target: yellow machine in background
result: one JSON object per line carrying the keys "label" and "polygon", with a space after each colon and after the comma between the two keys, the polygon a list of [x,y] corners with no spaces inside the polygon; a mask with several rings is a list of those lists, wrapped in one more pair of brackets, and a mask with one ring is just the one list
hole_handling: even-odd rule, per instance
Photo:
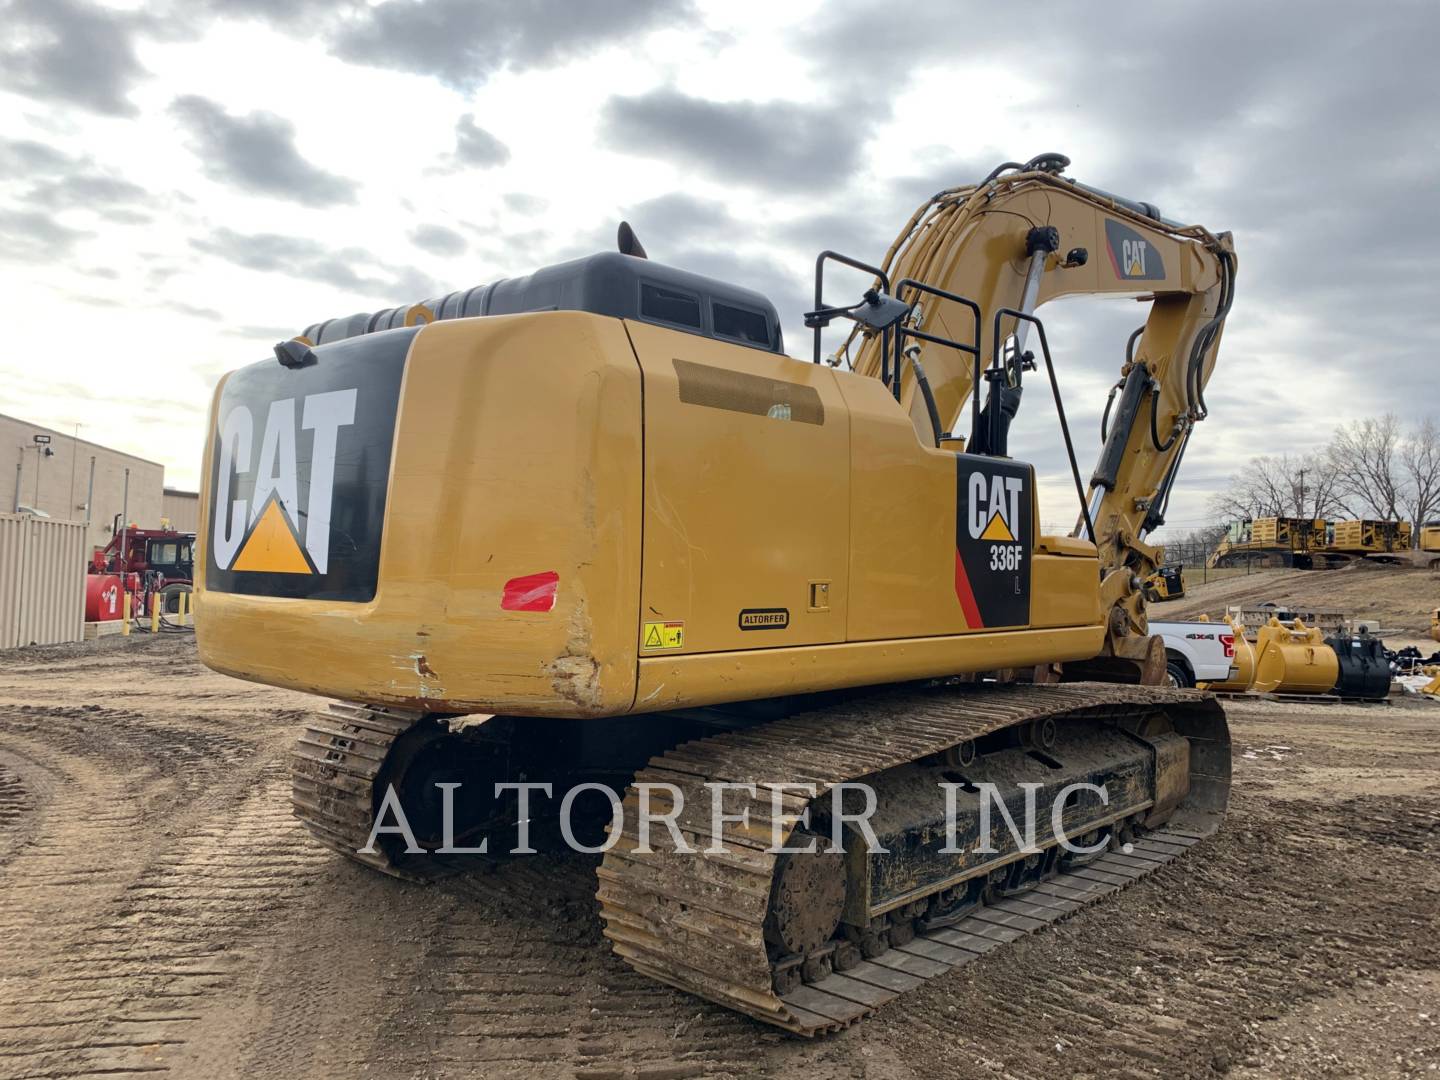
{"label": "yellow machine in background", "polygon": [[1434,556],[1425,561],[1430,569],[1440,569],[1440,522],[1432,521],[1424,524],[1420,531],[1419,544],[1419,550],[1425,555]]}
{"label": "yellow machine in background", "polygon": [[1419,693],[1440,697],[1440,665],[1431,665],[1422,669],[1423,673],[1432,677],[1430,682],[1421,687]]}
{"label": "yellow machine in background", "polygon": [[1323,519],[1287,517],[1266,517],[1232,523],[1228,528],[1226,536],[1211,555],[1207,564],[1212,568],[1232,567],[1254,561],[1266,566],[1312,568],[1314,552],[1324,546],[1327,522]]}
{"label": "yellow machine in background", "polygon": [[1410,522],[1366,519],[1328,522],[1325,549],[1329,553],[1374,556],[1406,552],[1411,548],[1412,528]]}
{"label": "yellow machine in background", "polygon": [[1306,569],[1338,569],[1358,559],[1396,563],[1405,561],[1411,546],[1412,528],[1408,522],[1381,520],[1353,520],[1333,521],[1317,518],[1268,517],[1231,523],[1226,535],[1207,561],[1211,568],[1221,568],[1254,563],[1267,566]]}
{"label": "yellow machine in background", "polygon": [[1142,588],[1145,599],[1150,603],[1162,602],[1182,598],[1185,594],[1185,584],[1183,568],[1177,565],[1167,565],[1159,568],[1146,578]]}
{"label": "yellow machine in background", "polygon": [[[1181,454],[1198,421],[1236,277],[1231,239],[1063,177],[1064,157],[1045,155],[938,194],[918,210],[877,267],[826,251],[817,261],[813,363],[784,355],[776,310],[759,294],[652,262],[625,226],[620,250],[407,306],[318,324],[216,388],[202,494],[204,545],[194,604],[201,659],[227,674],[343,700],[302,732],[293,766],[295,811],[320,841],[390,874],[424,877],[430,864],[393,834],[367,843],[387,792],[395,791],[424,850],[442,841],[441,780],[474,786],[610,773],[664,779],[687,805],[709,805],[708,781],[750,785],[746,812],[769,823],[773,788],[809,783],[817,798],[785,797],[784,836],[809,809],[823,820],[831,788],[862,778],[878,792],[880,851],[856,835],[846,857],[776,853],[742,825],[717,832],[699,810],[679,817],[686,835],[730,854],[705,858],[646,851],[627,818],[597,870],[606,937],[638,971],[806,1035],[842,1026],[915,983],[876,973],[921,937],[937,949],[1000,905],[1079,866],[1051,841],[1040,856],[1010,846],[984,856],[939,851],[938,811],[902,794],[960,780],[963,829],[977,827],[980,783],[1033,778],[1049,798],[1083,776],[1115,790],[1112,804],[1067,810],[1072,833],[1120,843],[1163,828],[1139,873],[1217,828],[1230,785],[1229,733],[1214,699],[1144,686],[1074,682],[1094,678],[1156,683],[1165,669],[1163,642],[1148,635],[1141,584],[1161,559],[1144,537],[1162,522]],[[1058,385],[1066,371],[1035,312],[1047,301],[1072,294],[1139,297],[1149,313],[1125,350],[1096,467],[1080,475]],[[1044,534],[1031,447],[1010,445],[1009,426],[1025,392],[1053,401],[1076,488],[1075,530]],[[508,796],[456,811],[458,835],[497,837],[528,811]],[[861,269],[871,283],[857,302],[826,303],[823,274],[838,263]],[[839,319],[856,325],[841,354],[821,364],[821,331]]]}

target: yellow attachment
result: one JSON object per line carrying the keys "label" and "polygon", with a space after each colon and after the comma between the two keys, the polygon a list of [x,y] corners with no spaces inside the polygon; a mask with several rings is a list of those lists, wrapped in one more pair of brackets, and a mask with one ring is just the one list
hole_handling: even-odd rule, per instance
{"label": "yellow attachment", "polygon": [[1233,677],[1224,681],[1199,684],[1200,689],[1229,692],[1244,692],[1250,690],[1256,678],[1256,647],[1247,639],[1243,623],[1238,620],[1227,620],[1234,635],[1232,668],[1235,673]]}
{"label": "yellow attachment", "polygon": [[1422,669],[1422,673],[1433,676],[1432,680],[1420,689],[1421,693],[1430,695],[1440,697],[1440,665],[1431,665]]}
{"label": "yellow attachment", "polygon": [[1256,643],[1255,679],[1252,689],[1264,693],[1269,692],[1311,694],[1327,693],[1335,686],[1339,673],[1338,660],[1333,650],[1325,644],[1320,629],[1306,626],[1302,620],[1297,619],[1288,627],[1272,616],[1268,624],[1259,630]]}

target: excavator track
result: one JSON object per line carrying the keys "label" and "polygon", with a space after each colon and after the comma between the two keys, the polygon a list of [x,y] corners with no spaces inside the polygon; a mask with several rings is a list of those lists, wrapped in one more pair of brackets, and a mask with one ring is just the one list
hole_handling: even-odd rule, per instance
{"label": "excavator track", "polygon": [[[970,687],[890,693],[689,742],[652,759],[634,781],[676,786],[692,811],[679,816],[679,827],[697,853],[677,854],[664,829],[651,830],[646,853],[636,830],[639,792],[632,784],[624,801],[624,828],[597,870],[603,930],[617,954],[641,973],[795,1033],[813,1035],[841,1029],[926,981],[1070,914],[1170,862],[1218,828],[1229,795],[1229,738],[1222,712],[1212,696],[1153,687],[1073,684],[1057,686]],[[1116,724],[1160,710],[1191,743],[1189,793],[1162,827],[1080,866],[1064,869],[1019,895],[993,899],[953,924],[912,934],[893,930],[841,963],[839,951],[820,965],[778,961],[765,925],[780,894],[802,921],[820,883],[801,873],[777,886],[785,856],[771,853],[772,787],[812,783],[821,791],[931,757],[994,733],[1035,723],[1080,721]],[[365,853],[381,791],[403,765],[402,736],[416,731],[425,713],[335,702],[306,725],[292,752],[292,795],[295,814],[319,842],[341,854],[396,878],[424,881],[435,877],[434,858],[403,865],[390,837]],[[707,814],[712,783],[739,784],[735,814],[748,796],[748,823],[727,822],[716,837]],[[783,797],[791,808],[808,801],[789,793]],[[724,853],[706,852],[718,839]]]}
{"label": "excavator track", "polygon": [[[614,951],[639,972],[795,1033],[809,1036],[841,1029],[925,981],[1057,920],[1135,881],[1177,857],[1218,828],[1229,796],[1230,741],[1222,710],[1210,696],[1151,687],[1071,684],[1058,686],[984,687],[892,694],[688,743],[655,758],[635,780],[673,784],[698,811],[678,816],[679,827],[696,854],[679,853],[663,828],[650,831],[648,852],[642,851],[634,822],[640,799],[634,785],[627,792],[624,830],[599,867],[601,914]],[[773,786],[814,782],[822,793],[834,786],[927,758],[1009,727],[1045,721],[1117,722],[1162,711],[1190,742],[1189,793],[1161,827],[1087,863],[1055,874],[1024,893],[980,906],[960,922],[931,932],[895,933],[839,964],[828,961],[806,969],[805,980],[780,978],[765,924],[782,891],[789,910],[805,907],[804,874],[776,889],[783,856],[770,853]],[[749,805],[750,824],[725,823],[718,837],[710,832],[708,783],[757,783]],[[725,853],[704,853],[719,839]]]}
{"label": "excavator track", "polygon": [[422,877],[399,867],[390,848],[377,843],[372,854],[364,852],[374,821],[378,783],[396,740],[424,717],[422,713],[397,709],[337,702],[329,704],[328,713],[316,715],[301,733],[293,749],[291,763],[293,809],[296,816],[320,843],[343,855],[394,877],[418,881]]}

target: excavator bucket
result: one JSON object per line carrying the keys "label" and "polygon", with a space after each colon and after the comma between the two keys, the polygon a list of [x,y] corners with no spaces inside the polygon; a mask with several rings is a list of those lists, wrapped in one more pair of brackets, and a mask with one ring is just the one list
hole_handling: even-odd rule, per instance
{"label": "excavator bucket", "polygon": [[1330,692],[1336,684],[1339,673],[1339,665],[1334,650],[1324,642],[1322,632],[1317,628],[1308,627],[1298,618],[1288,627],[1272,616],[1268,624],[1259,630],[1256,643],[1255,680],[1251,689],[1263,693],[1322,694]]}
{"label": "excavator bucket", "polygon": [[1224,681],[1199,684],[1198,689],[1221,692],[1240,693],[1251,689],[1256,677],[1256,649],[1246,637],[1244,624],[1238,620],[1228,620],[1233,636],[1233,648],[1232,677]]}

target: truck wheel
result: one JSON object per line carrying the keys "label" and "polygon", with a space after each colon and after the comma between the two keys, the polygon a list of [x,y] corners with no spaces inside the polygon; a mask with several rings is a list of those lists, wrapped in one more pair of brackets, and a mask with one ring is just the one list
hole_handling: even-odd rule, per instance
{"label": "truck wheel", "polygon": [[1168,685],[1177,688],[1190,688],[1194,686],[1194,682],[1189,671],[1183,663],[1175,660],[1168,660],[1166,677]]}

